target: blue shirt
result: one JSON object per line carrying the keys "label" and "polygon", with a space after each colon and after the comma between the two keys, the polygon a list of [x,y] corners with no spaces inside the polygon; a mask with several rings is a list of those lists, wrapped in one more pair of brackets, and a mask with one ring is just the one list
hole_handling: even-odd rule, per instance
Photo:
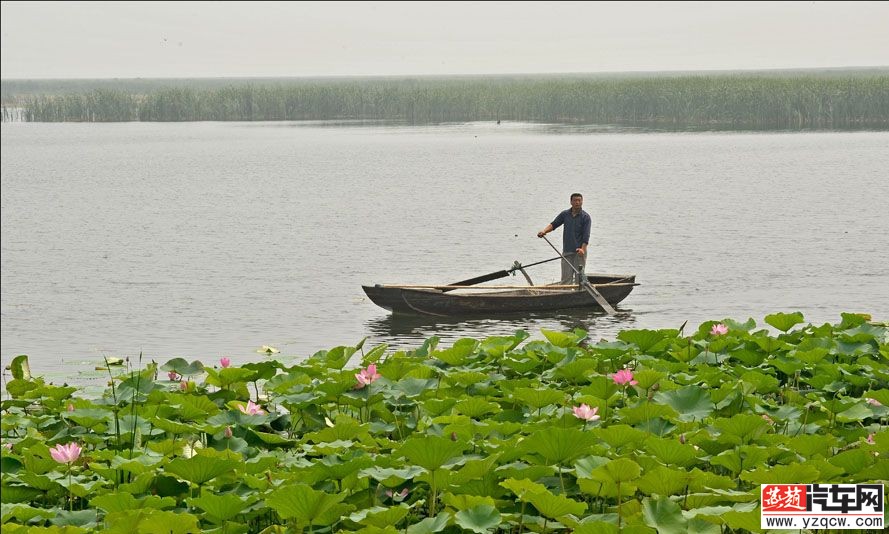
{"label": "blue shirt", "polygon": [[564,224],[563,237],[563,252],[569,252],[573,253],[584,244],[588,244],[591,230],[591,218],[589,214],[581,209],[577,215],[572,215],[571,209],[567,209],[558,214],[551,224],[554,230]]}

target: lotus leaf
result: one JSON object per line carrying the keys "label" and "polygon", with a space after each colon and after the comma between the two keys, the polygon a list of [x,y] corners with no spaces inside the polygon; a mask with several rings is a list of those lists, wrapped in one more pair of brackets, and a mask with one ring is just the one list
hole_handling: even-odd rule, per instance
{"label": "lotus leaf", "polygon": [[212,522],[219,524],[233,518],[242,512],[250,503],[237,495],[231,494],[223,494],[205,493],[199,497],[188,499],[188,503],[203,510]]}
{"label": "lotus leaf", "polygon": [[183,479],[196,484],[201,485],[221,475],[235,470],[242,464],[236,460],[202,455],[197,455],[188,459],[179,458],[172,461],[165,467],[166,471],[178,476]]}
{"label": "lotus leaf", "polygon": [[455,516],[455,522],[462,528],[480,534],[484,534],[493,528],[499,525],[501,520],[501,515],[494,506],[485,504],[457,512]]}
{"label": "lotus leaf", "polygon": [[318,526],[325,526],[334,523],[343,515],[352,509],[351,505],[340,504],[346,494],[330,494],[315,490],[303,484],[293,484],[274,490],[266,499],[266,503],[274,509],[281,517],[295,520],[302,524]]}
{"label": "lotus leaf", "polygon": [[456,442],[449,439],[435,436],[410,437],[398,451],[399,455],[406,457],[412,464],[422,467],[430,471],[438,470],[455,457],[461,455],[465,446],[460,442]]}
{"label": "lotus leaf", "polygon": [[432,534],[443,531],[449,524],[451,517],[450,513],[446,512],[442,512],[436,516],[427,518],[413,525],[410,525],[406,530],[407,534]]}

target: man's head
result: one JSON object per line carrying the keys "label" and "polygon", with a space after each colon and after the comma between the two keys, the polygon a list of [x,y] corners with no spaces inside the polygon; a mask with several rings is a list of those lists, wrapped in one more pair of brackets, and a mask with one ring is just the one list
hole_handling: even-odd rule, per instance
{"label": "man's head", "polygon": [[573,193],[570,197],[571,206],[573,210],[581,209],[583,202],[583,198],[582,194],[578,193]]}

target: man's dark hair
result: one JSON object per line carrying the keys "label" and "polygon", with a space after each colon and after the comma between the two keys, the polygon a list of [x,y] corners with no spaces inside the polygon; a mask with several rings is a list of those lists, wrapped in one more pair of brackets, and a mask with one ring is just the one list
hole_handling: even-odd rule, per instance
{"label": "man's dark hair", "polygon": [[572,200],[576,197],[577,197],[583,198],[583,195],[579,193],[572,193],[570,197],[570,200]]}

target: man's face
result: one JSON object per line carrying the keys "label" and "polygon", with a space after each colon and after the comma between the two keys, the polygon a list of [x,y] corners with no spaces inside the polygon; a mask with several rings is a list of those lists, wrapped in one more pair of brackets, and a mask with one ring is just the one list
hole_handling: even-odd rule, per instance
{"label": "man's face", "polygon": [[574,196],[576,197],[571,198],[571,202],[572,210],[577,210],[581,209],[583,202],[583,198],[578,196]]}

